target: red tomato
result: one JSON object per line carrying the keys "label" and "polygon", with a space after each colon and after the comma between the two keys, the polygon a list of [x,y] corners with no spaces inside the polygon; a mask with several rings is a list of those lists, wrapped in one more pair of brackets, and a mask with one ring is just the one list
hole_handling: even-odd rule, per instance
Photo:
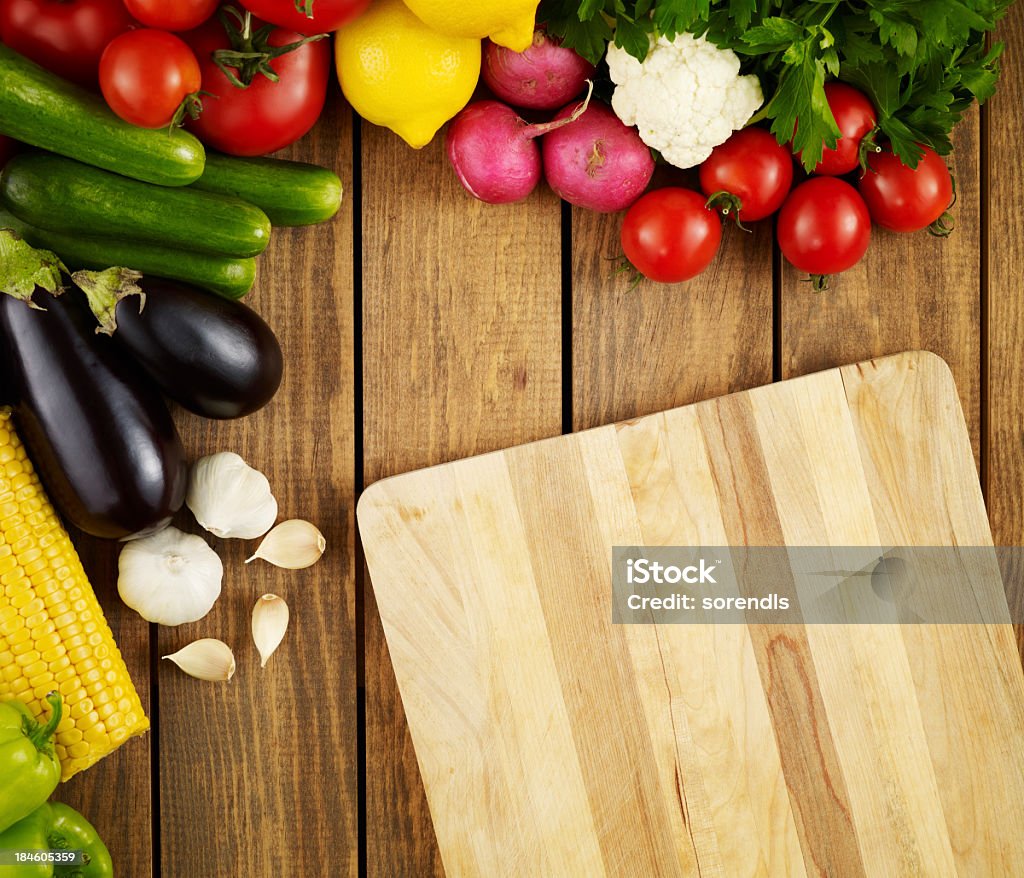
{"label": "red tomato", "polygon": [[859,165],[861,140],[875,127],[877,120],[875,109],[872,103],[862,92],[842,82],[831,82],[824,85],[826,98],[841,133],[835,149],[825,148],[821,159],[812,172],[821,175],[841,175],[851,172]]}
{"label": "red tomato", "polygon": [[241,0],[241,4],[256,16],[265,21],[304,34],[314,34],[334,31],[361,15],[370,4],[371,0]]}
{"label": "red tomato", "polygon": [[148,27],[177,31],[189,30],[198,26],[211,17],[219,5],[219,0],[124,0],[124,4],[135,19]]}
{"label": "red tomato", "polygon": [[199,91],[201,81],[199,65],[191,49],[178,37],[165,31],[150,29],[139,29],[120,35],[107,46],[100,60],[100,83],[103,96],[113,111],[127,122],[146,128],[160,128],[170,126],[184,101]]}
{"label": "red tomato", "polygon": [[646,193],[631,206],[624,219],[621,234],[621,243],[627,259],[643,276],[658,282],[673,283],[689,280],[704,271],[715,257],[721,240],[721,223],[715,212],[705,206],[705,197],[694,191],[673,186]]}
{"label": "red tomato", "polygon": [[90,88],[96,88],[99,59],[111,39],[136,25],[121,0],[0,0],[0,41],[56,74]]}
{"label": "red tomato", "polygon": [[[325,39],[303,45],[270,61],[270,66],[280,79],[276,83],[258,72],[246,88],[234,86],[213,61],[213,52],[232,47],[223,24],[214,19],[185,36],[199,58],[203,84],[202,111],[198,119],[189,121],[188,126],[204,143],[229,154],[244,156],[264,155],[287,146],[305,135],[316,121],[324,105],[331,64],[330,41]],[[281,46],[300,40],[301,34],[278,28],[270,32],[268,43],[270,47]],[[262,23],[253,20],[252,31],[257,32]]]}
{"label": "red tomato", "polygon": [[779,209],[789,192],[792,183],[793,169],[791,153],[777,142],[774,136],[764,129],[748,128],[736,132],[724,143],[715,148],[710,156],[699,168],[701,189],[709,197],[724,193],[714,204],[725,212],[738,209],[738,218],[742,221],[755,221],[765,218]]}
{"label": "red tomato", "polygon": [[0,135],[0,168],[1,170],[17,151],[18,145],[17,141],[5,136]]}
{"label": "red tomato", "polygon": [[799,270],[818,277],[846,271],[862,258],[869,244],[871,223],[867,207],[855,188],[843,181],[832,177],[817,177],[808,180],[795,188],[780,211],[777,226],[778,244],[785,258]]}
{"label": "red tomato", "polygon": [[912,169],[904,165],[888,146],[882,152],[869,155],[869,170],[863,174],[858,186],[874,222],[884,228],[899,232],[913,232],[928,227],[942,216],[951,205],[953,198],[953,181],[948,168],[940,156],[930,147],[922,147],[924,153],[916,168]]}

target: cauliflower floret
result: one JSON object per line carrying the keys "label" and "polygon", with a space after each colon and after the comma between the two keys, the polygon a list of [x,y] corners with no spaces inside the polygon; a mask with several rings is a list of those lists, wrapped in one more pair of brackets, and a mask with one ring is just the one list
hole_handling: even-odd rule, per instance
{"label": "cauliflower floret", "polygon": [[740,63],[734,51],[719,49],[704,38],[682,33],[670,41],[663,36],[652,40],[651,49],[645,60],[640,62],[623,49],[608,45],[607,60],[611,78],[616,85],[612,99],[612,108],[625,125],[636,125],[644,143],[660,152],[667,162],[681,168],[693,167],[705,161],[714,147],[726,141],[733,131],[742,128],[763,103],[763,94],[757,76],[739,75]]}

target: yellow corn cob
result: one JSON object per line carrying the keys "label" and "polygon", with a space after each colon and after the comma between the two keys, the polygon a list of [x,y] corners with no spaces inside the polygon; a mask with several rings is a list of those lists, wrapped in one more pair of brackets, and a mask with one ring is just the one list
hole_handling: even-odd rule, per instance
{"label": "yellow corn cob", "polygon": [[103,613],[72,543],[43,490],[8,413],[0,409],[0,701],[16,698],[24,702],[38,716],[49,715],[46,694],[55,690],[61,693],[66,708],[55,738],[64,781],[109,754],[127,739],[149,729],[149,722]]}

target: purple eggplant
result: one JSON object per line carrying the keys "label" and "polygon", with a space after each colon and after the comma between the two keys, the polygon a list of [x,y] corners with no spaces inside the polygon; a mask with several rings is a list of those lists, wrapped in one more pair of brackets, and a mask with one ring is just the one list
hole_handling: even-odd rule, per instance
{"label": "purple eggplant", "polygon": [[208,418],[225,419],[248,415],[267,404],[280,386],[283,368],[282,351],[272,330],[257,313],[240,302],[219,297],[178,282],[146,277],[119,268],[106,272],[77,272],[74,281],[86,292],[91,307],[105,332],[136,361],[166,396],[192,412]]}
{"label": "purple eggplant", "polygon": [[79,301],[83,294],[72,288],[57,298],[38,288],[32,297],[40,311],[11,296],[0,294],[0,371],[3,402],[13,406],[19,431],[48,493],[60,513],[80,529],[98,537],[124,539],[162,529],[183,503],[187,484],[186,456],[170,414],[158,391],[118,349],[95,334],[95,322]]}

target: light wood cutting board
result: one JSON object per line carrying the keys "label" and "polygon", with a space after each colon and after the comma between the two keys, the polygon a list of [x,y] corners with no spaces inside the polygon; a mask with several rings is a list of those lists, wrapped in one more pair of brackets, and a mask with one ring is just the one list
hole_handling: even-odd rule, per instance
{"label": "light wood cutting board", "polygon": [[822,373],[635,420],[391,478],[367,489],[358,508],[363,544],[447,873],[453,876],[980,876],[1024,875],[1024,680],[1009,625],[716,625],[611,625],[611,546],[617,545],[990,545],[991,539],[966,428],[949,368],[931,353],[907,353]]}

